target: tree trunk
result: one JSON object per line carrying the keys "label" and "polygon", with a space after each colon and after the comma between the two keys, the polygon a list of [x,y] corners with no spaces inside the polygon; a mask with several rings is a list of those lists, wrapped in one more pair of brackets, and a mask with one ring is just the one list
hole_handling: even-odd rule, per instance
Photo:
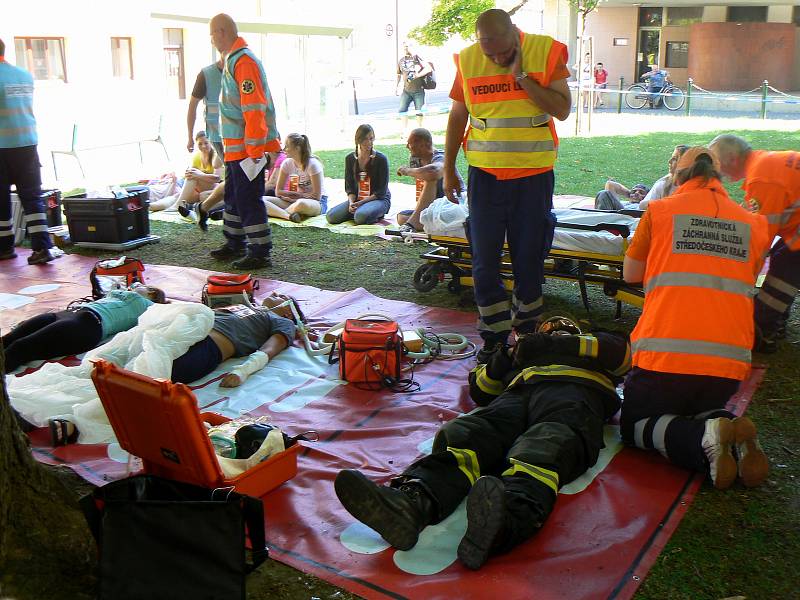
{"label": "tree trunk", "polygon": [[[9,403],[4,376],[2,374],[0,405],[0,597],[29,598],[93,598],[95,594],[95,581],[96,547],[76,501],[75,476],[64,469],[44,467],[33,460],[27,437],[21,430]],[[0,375],[5,372],[3,355],[0,351]],[[67,489],[71,479],[72,489]]]}

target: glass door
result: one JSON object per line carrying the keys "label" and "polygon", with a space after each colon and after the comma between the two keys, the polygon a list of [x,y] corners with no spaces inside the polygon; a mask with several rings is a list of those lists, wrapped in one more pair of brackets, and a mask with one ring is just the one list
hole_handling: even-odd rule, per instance
{"label": "glass door", "polygon": [[651,70],[654,64],[661,66],[659,59],[660,37],[660,29],[646,29],[642,28],[639,32],[639,41],[636,70],[638,80],[642,74]]}

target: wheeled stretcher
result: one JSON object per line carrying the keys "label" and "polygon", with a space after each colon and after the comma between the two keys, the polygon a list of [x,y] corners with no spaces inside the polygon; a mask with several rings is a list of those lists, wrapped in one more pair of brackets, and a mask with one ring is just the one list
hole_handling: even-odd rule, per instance
{"label": "wheeled stretcher", "polygon": [[[622,302],[639,307],[643,304],[644,294],[641,286],[628,284],[623,280],[622,271],[624,255],[642,212],[630,210],[618,212],[568,208],[554,210],[557,221],[552,247],[545,261],[545,277],[578,282],[584,307],[589,310],[587,285],[601,285],[605,294],[617,301],[616,314],[620,315]],[[425,262],[414,272],[413,283],[416,290],[426,293],[445,281],[451,292],[458,293],[464,288],[473,286],[470,246],[467,238],[432,235],[421,233],[403,233],[387,230],[387,234],[429,242],[434,247],[421,255]],[[513,289],[513,275],[507,246],[501,259],[501,276],[507,289]]]}

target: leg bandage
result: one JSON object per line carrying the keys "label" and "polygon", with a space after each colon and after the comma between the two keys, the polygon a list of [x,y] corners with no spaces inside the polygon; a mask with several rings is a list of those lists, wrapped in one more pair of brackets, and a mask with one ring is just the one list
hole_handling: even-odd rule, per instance
{"label": "leg bandage", "polygon": [[250,355],[246,361],[239,365],[231,371],[231,374],[237,375],[240,379],[243,384],[250,375],[264,368],[269,363],[269,356],[265,353],[261,351],[256,351]]}

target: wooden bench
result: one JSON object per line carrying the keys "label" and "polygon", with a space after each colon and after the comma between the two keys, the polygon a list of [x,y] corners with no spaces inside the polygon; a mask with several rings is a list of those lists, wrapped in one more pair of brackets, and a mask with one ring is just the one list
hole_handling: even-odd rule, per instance
{"label": "wooden bench", "polygon": [[162,114],[159,118],[159,123],[156,137],[146,139],[125,141],[118,143],[93,146],[83,146],[79,145],[78,131],[78,124],[74,122],[71,141],[71,146],[69,150],[52,150],[51,154],[55,178],[58,179],[56,157],[57,154],[72,156],[76,161],[83,177],[85,177],[85,171],[80,156],[80,152],[137,144],[139,148],[140,163],[144,165],[142,146],[145,143],[152,142],[160,144],[168,162],[170,159],[162,134],[163,120],[164,118]]}

